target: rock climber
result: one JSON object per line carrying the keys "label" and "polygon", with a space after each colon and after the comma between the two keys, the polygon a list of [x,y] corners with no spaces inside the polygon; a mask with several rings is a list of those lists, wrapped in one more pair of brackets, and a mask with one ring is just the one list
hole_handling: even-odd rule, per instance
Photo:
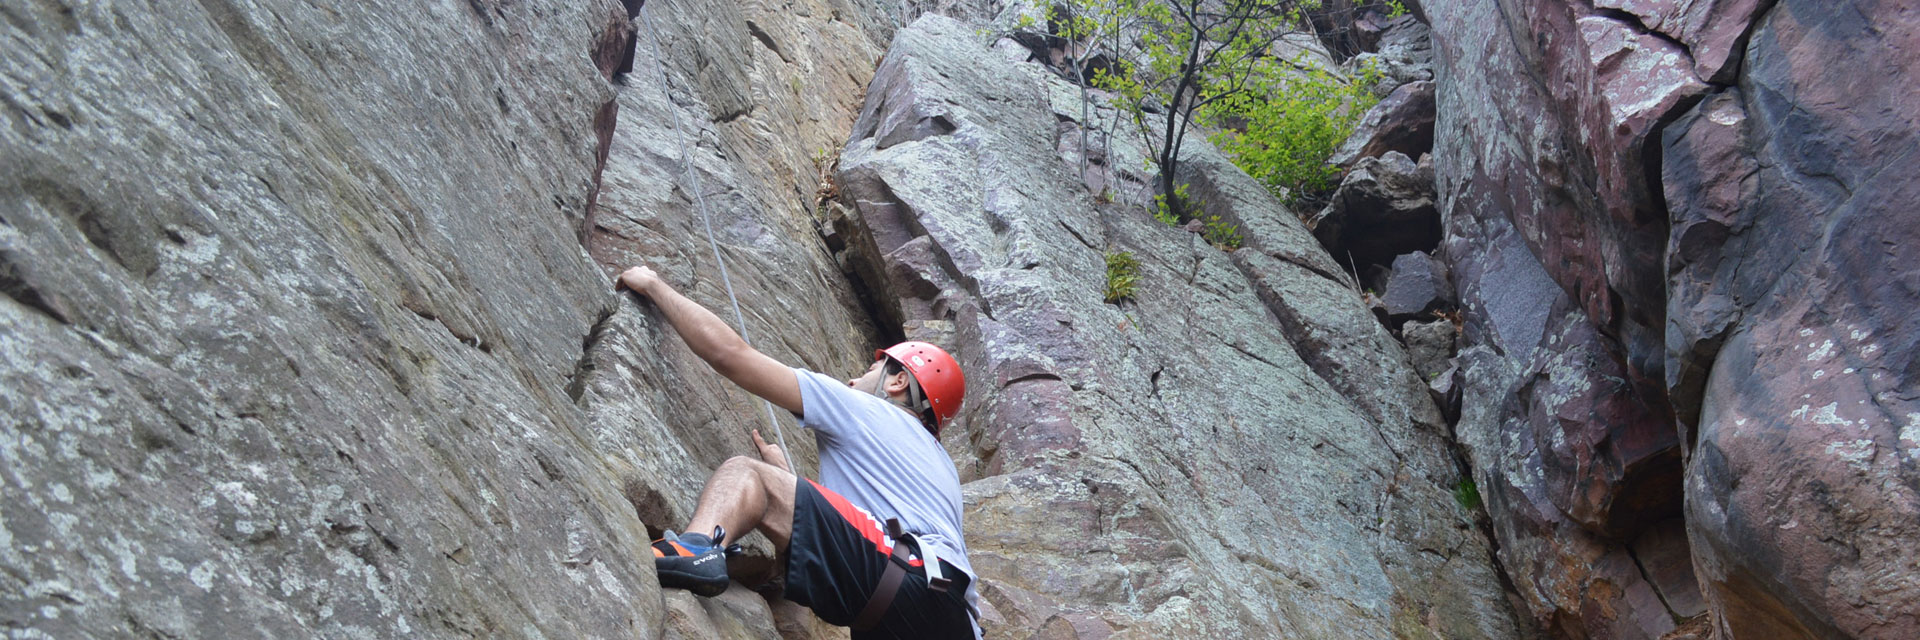
{"label": "rock climber", "polygon": [[779,446],[766,443],[757,430],[751,435],[760,459],[738,456],[725,461],[708,479],[685,533],[668,532],[652,545],[660,584],[711,597],[729,588],[724,548],[753,530],[760,530],[773,544],[785,567],[785,598],[813,610],[825,622],[854,628],[853,638],[977,638],[972,572],[961,533],[962,501],[957,470],[938,441],[940,430],[958,411],[965,389],[959,364],[944,350],[923,342],[904,342],[876,352],[874,363],[859,377],[842,382],[806,369],[788,367],[752,348],[714,313],[678,293],[644,265],[622,272],[615,284],[652,300],[692,351],[734,384],[793,413],[817,438],[820,466],[819,481],[796,477]]}

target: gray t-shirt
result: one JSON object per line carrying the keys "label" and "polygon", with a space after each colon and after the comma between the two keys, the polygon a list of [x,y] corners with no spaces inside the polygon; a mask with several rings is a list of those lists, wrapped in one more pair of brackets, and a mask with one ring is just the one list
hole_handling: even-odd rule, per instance
{"label": "gray t-shirt", "polygon": [[[938,557],[965,571],[971,579],[975,575],[968,561],[961,532],[962,496],[956,468],[936,439],[917,419],[900,407],[822,374],[795,368],[803,403],[802,425],[815,431],[820,461],[819,482],[882,521],[897,517],[902,526]],[[968,600],[978,598],[969,584]]]}

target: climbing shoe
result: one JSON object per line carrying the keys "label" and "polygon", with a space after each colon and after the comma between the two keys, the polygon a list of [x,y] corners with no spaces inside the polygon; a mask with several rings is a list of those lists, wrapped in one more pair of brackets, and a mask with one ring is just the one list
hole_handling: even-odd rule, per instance
{"label": "climbing shoe", "polygon": [[727,549],[717,544],[715,540],[725,540],[724,530],[717,526],[711,536],[695,533],[676,534],[668,529],[664,537],[652,543],[657,575],[662,587],[686,589],[702,597],[716,596],[726,591],[730,583],[726,563]]}

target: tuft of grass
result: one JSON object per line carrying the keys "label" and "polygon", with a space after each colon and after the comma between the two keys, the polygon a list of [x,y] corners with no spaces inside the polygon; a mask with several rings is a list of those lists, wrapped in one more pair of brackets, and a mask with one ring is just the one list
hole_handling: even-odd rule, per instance
{"label": "tuft of grass", "polygon": [[1482,499],[1475,483],[1470,477],[1465,477],[1455,484],[1452,490],[1452,494],[1456,502],[1465,510],[1470,512],[1479,509],[1482,505]]}
{"label": "tuft of grass", "polygon": [[1115,304],[1133,297],[1138,277],[1138,260],[1129,252],[1122,251],[1105,253],[1106,283],[1103,299],[1106,303]]}

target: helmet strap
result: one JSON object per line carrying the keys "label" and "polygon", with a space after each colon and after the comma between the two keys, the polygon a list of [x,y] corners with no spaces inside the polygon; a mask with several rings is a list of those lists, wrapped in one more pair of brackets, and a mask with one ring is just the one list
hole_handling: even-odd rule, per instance
{"label": "helmet strap", "polygon": [[893,402],[886,390],[887,379],[895,373],[906,372],[908,384],[906,408],[917,417],[921,418],[923,422],[927,421],[927,415],[931,410],[931,405],[915,376],[896,360],[889,358],[882,369],[882,375],[872,394],[886,401]]}
{"label": "helmet strap", "polygon": [[891,398],[885,389],[887,385],[887,380],[896,370],[897,365],[890,359],[882,366],[881,373],[871,391],[872,395],[885,401],[891,402]]}

